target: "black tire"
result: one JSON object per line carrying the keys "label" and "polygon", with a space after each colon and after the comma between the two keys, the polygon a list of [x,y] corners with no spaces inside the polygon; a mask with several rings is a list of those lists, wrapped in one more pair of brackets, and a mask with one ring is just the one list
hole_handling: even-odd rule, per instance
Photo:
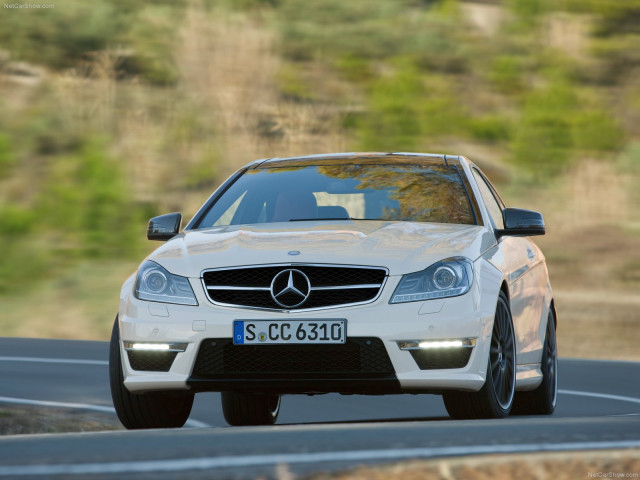
{"label": "black tire", "polygon": [[515,342],[513,326],[508,300],[505,294],[501,292],[498,298],[489,355],[485,385],[477,392],[450,391],[443,394],[444,404],[450,416],[455,419],[488,418],[503,418],[509,415],[512,408],[515,391],[515,381],[516,359]]}
{"label": "black tire", "polygon": [[271,425],[275,423],[278,417],[281,399],[279,394],[257,394],[242,392],[222,392],[221,395],[223,414],[228,424],[234,426],[261,425]]}
{"label": "black tire", "polygon": [[557,353],[556,326],[555,313],[550,309],[548,319],[541,363],[541,369],[543,376],[542,383],[533,391],[518,392],[515,398],[513,410],[513,414],[524,415],[550,415],[554,412],[557,401],[558,358]]}
{"label": "black tire", "polygon": [[194,398],[194,394],[186,392],[153,392],[137,394],[133,394],[124,386],[122,364],[120,353],[120,340],[118,318],[116,317],[112,332],[110,344],[109,367],[111,393],[114,406],[118,417],[125,428],[130,429],[163,428],[179,428],[185,424],[190,414]]}

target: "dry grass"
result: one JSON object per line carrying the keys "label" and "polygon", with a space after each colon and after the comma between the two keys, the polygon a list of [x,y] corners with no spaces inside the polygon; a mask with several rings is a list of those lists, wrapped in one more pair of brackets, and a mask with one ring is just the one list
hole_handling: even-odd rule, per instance
{"label": "dry grass", "polygon": [[534,239],[542,249],[546,257],[559,315],[558,328],[560,356],[640,361],[640,352],[635,344],[640,323],[640,237],[628,227],[638,217],[633,204],[630,178],[612,162],[583,160],[563,176],[558,178],[544,190],[509,192],[506,200],[508,204],[539,210],[544,213],[548,235]]}
{"label": "dry grass", "polygon": [[118,307],[120,287],[124,281],[137,267],[138,261],[122,261],[109,264],[81,263],[58,277],[22,294],[3,299],[0,320],[0,332],[5,336],[99,340],[108,340]]}
{"label": "dry grass", "polygon": [[36,434],[49,433],[84,432],[123,429],[115,415],[104,413],[75,410],[48,408],[0,406],[0,435]]}
{"label": "dry grass", "polygon": [[[455,479],[476,480],[544,480],[548,479],[561,480],[588,478],[640,478],[640,449],[629,450],[511,455],[494,455],[422,461],[411,461],[384,466],[362,467],[350,471],[333,474],[318,474],[307,478],[311,480],[403,480],[408,478],[415,480],[451,480]],[[610,474],[622,474],[622,477],[615,477]]]}
{"label": "dry grass", "polygon": [[181,88],[196,102],[205,105],[205,112],[221,139],[221,168],[225,175],[251,160],[263,157],[339,151],[345,147],[346,140],[336,126],[339,125],[335,111],[327,106],[310,103],[301,104],[284,100],[278,93],[277,76],[282,67],[280,58],[275,49],[278,40],[273,33],[257,20],[220,11],[213,14],[206,11],[196,3],[189,7],[181,36],[182,42],[176,49],[181,75]]}

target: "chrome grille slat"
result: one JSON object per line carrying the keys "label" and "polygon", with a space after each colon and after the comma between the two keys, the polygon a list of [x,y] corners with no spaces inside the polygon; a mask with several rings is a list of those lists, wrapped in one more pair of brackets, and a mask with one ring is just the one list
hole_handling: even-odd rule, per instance
{"label": "chrome grille slat", "polygon": [[[265,310],[286,311],[312,310],[370,303],[377,299],[386,281],[388,269],[381,267],[317,264],[279,264],[210,269],[203,271],[201,279],[209,300],[216,305]],[[271,289],[273,280],[279,273],[289,269],[294,269],[303,273],[309,280],[310,285],[308,298],[298,307],[284,308],[274,301]]]}
{"label": "chrome grille slat", "polygon": [[216,285],[212,286],[206,286],[207,290],[250,290],[248,291],[255,290],[260,291],[260,290],[264,291],[268,291],[271,289],[268,287],[243,287],[235,286],[221,285],[219,286]]}
{"label": "chrome grille slat", "polygon": [[378,288],[383,284],[381,283],[377,284],[369,284],[351,285],[333,286],[311,287],[311,291],[332,290],[356,289],[361,289]]}

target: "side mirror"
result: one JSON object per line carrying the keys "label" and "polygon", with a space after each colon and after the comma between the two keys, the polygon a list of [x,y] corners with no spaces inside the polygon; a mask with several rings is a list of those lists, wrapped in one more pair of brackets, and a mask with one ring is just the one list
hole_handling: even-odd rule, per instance
{"label": "side mirror", "polygon": [[504,229],[496,230],[496,235],[499,239],[502,236],[527,236],[544,235],[546,231],[543,217],[541,213],[529,210],[514,208],[504,208],[503,214]]}
{"label": "side mirror", "polygon": [[181,224],[182,217],[182,213],[170,213],[150,219],[148,226],[147,235],[148,240],[155,240],[164,241],[170,239],[179,233]]}

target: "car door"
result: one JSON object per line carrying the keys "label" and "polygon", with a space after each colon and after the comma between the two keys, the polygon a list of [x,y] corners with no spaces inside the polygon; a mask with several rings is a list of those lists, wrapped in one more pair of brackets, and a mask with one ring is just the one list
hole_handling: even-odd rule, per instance
{"label": "car door", "polygon": [[[516,342],[517,364],[539,363],[542,349],[542,343],[539,336],[541,315],[546,285],[542,266],[543,258],[541,253],[535,244],[525,237],[502,236],[498,241],[497,250],[492,256],[492,261],[506,274],[510,295],[510,303]],[[495,230],[504,228],[502,213],[504,204],[492,185],[480,171],[474,167],[472,171]]]}

